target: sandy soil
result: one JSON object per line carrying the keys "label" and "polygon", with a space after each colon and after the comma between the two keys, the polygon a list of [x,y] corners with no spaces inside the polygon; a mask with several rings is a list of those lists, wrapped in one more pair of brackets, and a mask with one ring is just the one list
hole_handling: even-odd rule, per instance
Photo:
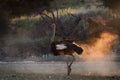
{"label": "sandy soil", "polygon": [[[48,74],[65,74],[67,73],[67,69],[66,64],[65,62],[38,62],[28,61],[24,61],[22,62],[0,62],[0,68],[15,70],[15,71],[25,73],[33,73]],[[92,75],[107,76],[105,75],[109,76],[113,76],[115,75],[120,76],[120,63],[118,62],[74,62],[72,66],[72,73],[70,74],[85,75]]]}

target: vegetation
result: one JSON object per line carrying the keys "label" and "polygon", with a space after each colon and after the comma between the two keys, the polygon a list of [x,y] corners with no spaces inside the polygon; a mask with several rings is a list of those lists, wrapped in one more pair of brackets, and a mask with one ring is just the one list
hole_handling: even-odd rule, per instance
{"label": "vegetation", "polygon": [[[112,53],[116,53],[118,56],[120,52],[120,29],[119,25],[120,25],[119,11],[120,13],[119,6],[120,1],[118,0],[56,0],[4,0],[0,0],[0,61],[8,61],[6,64],[9,64],[13,67],[10,70],[8,65],[7,66],[7,68],[4,68],[5,65],[1,64],[4,67],[0,67],[0,80],[70,80],[102,80],[119,80],[120,78],[119,76],[85,76],[76,74],[72,74],[68,79],[65,74],[49,74],[31,73],[27,73],[19,72],[15,70],[13,70],[14,66],[12,66],[9,62],[10,61],[25,60],[34,60],[39,59],[36,61],[51,61],[56,60],[54,61],[66,60],[66,57],[61,56],[57,57],[51,55],[50,48],[50,44],[52,32],[52,28],[48,25],[51,23],[51,19],[45,16],[41,16],[38,12],[49,10],[47,11],[51,11],[55,14],[56,24],[57,25],[56,34],[55,38],[58,40],[65,38],[69,39],[73,39],[83,44],[88,44],[91,40],[95,40],[100,38],[100,34],[105,31],[117,34],[118,38],[118,40],[114,44],[111,49]],[[96,2],[98,1],[102,1],[104,5],[101,5],[101,2]],[[53,17],[48,12],[49,17]],[[71,59],[71,56],[67,58]]]}
{"label": "vegetation", "polygon": [[49,3],[53,0],[34,0],[36,1],[30,0],[0,0],[0,9],[1,9],[9,14],[10,17],[13,17],[22,15],[29,14],[35,11],[41,9],[39,8],[47,7],[51,4]]}
{"label": "vegetation", "polygon": [[[37,1],[38,3],[32,1],[26,0],[28,1],[18,0],[13,0],[11,1],[7,0],[1,1],[0,6],[1,10],[0,21],[1,27],[0,25],[1,31],[0,29],[1,39],[0,46],[2,50],[2,54],[1,52],[0,55],[3,55],[11,58],[26,58],[30,56],[38,56],[43,57],[41,56],[45,55],[49,56],[50,50],[50,40],[52,32],[52,30],[49,26],[49,23],[51,23],[50,19],[44,16],[44,18],[38,14],[41,10],[47,9],[52,10],[55,15],[57,27],[56,36],[57,39],[61,39],[65,38],[74,39],[83,43],[87,43],[90,40],[98,36],[100,32],[105,30],[110,31],[118,32],[119,36],[120,35],[119,26],[119,19],[113,20],[117,22],[110,21],[110,19],[114,17],[111,16],[113,15],[109,9],[104,7],[99,7],[94,3],[88,0],[80,0],[82,1],[76,0],[60,0],[56,2],[57,1],[51,0],[43,0]],[[101,16],[108,26],[104,27],[102,27],[101,23],[97,23],[97,28],[95,24],[94,26],[96,27],[89,27],[88,23],[86,19],[89,17],[93,17],[94,18],[98,16]],[[105,3],[105,0],[103,0],[105,7],[109,1]],[[83,18],[80,22],[79,18]],[[52,17],[51,14],[50,17]],[[12,5],[15,4],[17,5]],[[115,24],[117,25],[112,25]]]}
{"label": "vegetation", "polygon": [[113,12],[117,14],[119,16],[120,11],[119,6],[120,8],[120,1],[118,0],[101,0],[103,1],[103,5],[113,10]]}

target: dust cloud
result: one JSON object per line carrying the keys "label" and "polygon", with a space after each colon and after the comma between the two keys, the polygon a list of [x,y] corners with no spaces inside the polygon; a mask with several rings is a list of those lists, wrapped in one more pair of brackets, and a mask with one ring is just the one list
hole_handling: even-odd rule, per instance
{"label": "dust cloud", "polygon": [[116,71],[118,70],[118,67],[115,61],[114,60],[115,53],[113,51],[112,47],[116,42],[118,38],[118,35],[114,33],[106,32],[102,32],[104,33],[101,33],[99,38],[94,40],[91,40],[90,43],[86,44],[80,44],[80,45],[84,50],[83,54],[81,56],[80,54],[80,59],[83,59],[85,62],[84,67],[80,68],[82,69],[82,73],[93,75],[93,74],[98,75],[120,75],[115,72]]}
{"label": "dust cloud", "polygon": [[81,57],[80,55],[81,58],[87,61],[94,61],[98,60],[109,59],[111,55],[115,55],[111,53],[114,53],[112,51],[112,47],[115,43],[118,38],[118,35],[113,33],[108,32],[104,32],[102,33],[101,33],[100,37],[96,40],[91,40],[89,44],[80,44],[80,45],[84,50],[83,54],[82,55]]}

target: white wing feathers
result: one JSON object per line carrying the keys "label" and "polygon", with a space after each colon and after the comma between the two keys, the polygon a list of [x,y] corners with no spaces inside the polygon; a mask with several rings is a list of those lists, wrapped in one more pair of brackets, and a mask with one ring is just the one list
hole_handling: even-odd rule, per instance
{"label": "white wing feathers", "polygon": [[67,48],[67,46],[65,44],[61,43],[62,44],[57,44],[56,47],[57,50],[62,50]]}

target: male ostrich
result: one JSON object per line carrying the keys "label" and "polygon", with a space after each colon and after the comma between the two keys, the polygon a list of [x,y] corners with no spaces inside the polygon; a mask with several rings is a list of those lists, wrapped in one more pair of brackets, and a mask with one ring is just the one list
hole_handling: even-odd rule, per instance
{"label": "male ostrich", "polygon": [[68,55],[73,57],[73,60],[71,62],[67,62],[67,66],[68,70],[67,75],[69,76],[71,72],[71,66],[73,62],[75,59],[74,55],[73,54],[75,51],[78,55],[82,54],[83,50],[81,47],[76,44],[74,40],[64,39],[59,41],[55,40],[56,27],[55,16],[53,12],[51,11],[49,11],[51,14],[53,18],[53,19],[49,16],[46,14],[46,10],[45,10],[41,13],[40,13],[42,18],[45,19],[44,16],[45,16],[51,20],[53,21],[50,23],[49,24],[53,31],[53,33],[51,39],[51,51],[54,56],[64,55]]}
{"label": "male ostrich", "polygon": [[55,31],[56,25],[54,23],[50,26],[53,28],[53,34],[51,40],[52,41],[51,44],[51,50],[54,56],[64,55],[68,55],[73,57],[73,60],[71,62],[67,62],[67,66],[68,70],[67,75],[69,76],[71,72],[71,66],[73,62],[75,59],[74,55],[73,55],[75,51],[78,55],[81,55],[83,51],[83,49],[76,44],[73,40],[66,39],[59,41],[55,41],[54,39],[55,35]]}

